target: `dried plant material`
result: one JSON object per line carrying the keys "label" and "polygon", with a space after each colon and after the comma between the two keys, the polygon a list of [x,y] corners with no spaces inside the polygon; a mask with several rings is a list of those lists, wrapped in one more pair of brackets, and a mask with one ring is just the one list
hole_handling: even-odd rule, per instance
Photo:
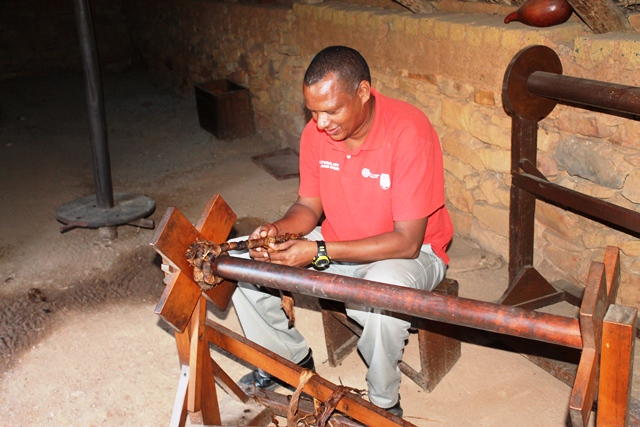
{"label": "dried plant material", "polygon": [[333,393],[325,403],[321,405],[322,410],[318,413],[316,413],[316,427],[325,427],[329,418],[336,408],[341,399],[352,391],[358,391],[350,387],[343,386],[337,386]]}
{"label": "dried plant material", "polygon": [[299,406],[299,402],[302,391],[304,387],[315,373],[315,372],[311,370],[306,369],[300,374],[299,383],[296,389],[291,398],[287,414],[287,427],[297,427],[299,421],[305,417],[298,418],[297,415]]}
{"label": "dried plant material", "polygon": [[211,241],[198,239],[194,242],[186,252],[186,256],[189,263],[193,268],[193,278],[204,291],[206,291],[216,286],[224,280],[212,274],[211,267],[211,263],[218,255],[225,254],[230,250],[246,250],[261,247],[270,250],[269,245],[302,238],[302,233],[294,234],[286,233],[285,235],[264,237],[265,238],[223,243],[219,245]]}
{"label": "dried plant material", "polygon": [[288,319],[288,327],[291,328],[294,326],[295,322],[294,304],[294,300],[291,293],[287,291],[280,291],[281,296],[282,300],[282,308],[286,315]]}

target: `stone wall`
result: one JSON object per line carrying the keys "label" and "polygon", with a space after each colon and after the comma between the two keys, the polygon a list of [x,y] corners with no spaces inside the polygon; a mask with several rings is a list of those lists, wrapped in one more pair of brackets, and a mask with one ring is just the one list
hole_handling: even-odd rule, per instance
{"label": "stone wall", "polygon": [[[636,33],[595,35],[575,16],[563,25],[544,29],[530,28],[519,23],[503,24],[504,14],[453,12],[414,14],[404,10],[338,2],[267,6],[205,1],[134,0],[127,4],[134,43],[147,66],[188,94],[195,82],[226,78],[250,88],[258,131],[265,137],[295,148],[306,119],[300,90],[302,75],[313,54],[326,45],[345,44],[360,50],[371,65],[375,86],[380,92],[414,103],[430,117],[439,132],[444,150],[448,203],[458,235],[468,236],[485,248],[508,259],[508,223],[511,120],[504,111],[501,99],[502,79],[509,62],[520,49],[535,44],[547,45],[560,55],[566,75],[640,86],[640,38]],[[634,120],[561,106],[540,123],[538,166],[551,181],[638,211],[640,201],[640,142],[636,141],[640,125]],[[622,281],[618,302],[640,306],[640,241],[629,236],[539,201],[537,206],[535,266],[550,280],[563,279],[583,285],[591,260],[601,260],[607,244],[621,247]]]}

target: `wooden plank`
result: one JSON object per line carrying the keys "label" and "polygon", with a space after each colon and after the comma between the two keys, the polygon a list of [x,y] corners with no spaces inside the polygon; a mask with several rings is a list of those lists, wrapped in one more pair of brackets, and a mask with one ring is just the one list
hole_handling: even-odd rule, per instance
{"label": "wooden plank", "polygon": [[629,408],[631,400],[631,391],[633,370],[637,312],[637,308],[624,307],[611,304],[604,319],[600,368],[600,378],[598,400],[597,427],[623,427],[629,425]]}
{"label": "wooden plank", "polygon": [[626,233],[633,232],[640,233],[640,213],[587,195],[526,173],[512,174],[512,185],[516,186],[535,196],[563,209],[568,210],[613,228],[621,229]]}
{"label": "wooden plank", "polygon": [[205,331],[206,313],[206,300],[202,297],[197,304],[192,320],[190,342],[190,358],[189,363],[190,373],[187,397],[187,408],[190,414],[192,424],[221,425],[221,420],[213,371],[208,342]]}
{"label": "wooden plank", "polygon": [[599,355],[602,337],[602,325],[607,306],[606,282],[604,264],[592,261],[586,283],[583,301],[580,311],[580,322],[583,344],[583,350],[578,367],[576,378],[570,399],[569,408],[571,419],[574,427],[587,426],[595,398],[598,380],[598,367]]}
{"label": "wooden plank", "polygon": [[192,268],[189,264],[185,255],[186,251],[195,240],[205,238],[198,231],[180,211],[174,207],[169,207],[158,226],[150,245],[165,258],[169,260],[184,274],[188,277],[193,280]]}
{"label": "wooden plank", "polygon": [[582,354],[578,368],[570,400],[569,409],[570,417],[573,427],[586,427],[588,424],[593,405],[593,400],[596,388],[594,379],[597,378],[598,370],[596,350],[592,349],[585,349]]}
{"label": "wooden plank", "polygon": [[173,329],[177,332],[184,332],[191,318],[194,308],[202,293],[201,288],[195,284],[192,280],[182,273],[178,272],[169,279],[157,304],[154,311],[158,315]]}
{"label": "wooden plank", "polygon": [[186,417],[187,413],[186,406],[186,397],[189,379],[189,365],[181,365],[181,370],[173,408],[170,423],[170,427],[184,427],[186,423]]}
{"label": "wooden plank", "polygon": [[[208,201],[199,220],[196,224],[196,228],[205,238],[218,244],[224,242],[228,237],[237,218],[237,216],[224,200],[218,194],[214,194]],[[204,292],[205,297],[211,302],[215,304],[220,310],[226,311],[237,283],[225,280],[216,287]]]}
{"label": "wooden plank", "polygon": [[[249,402],[249,397],[247,395],[229,376],[212,358],[211,362],[212,370],[212,374],[217,380],[218,385],[226,391],[230,396],[237,398],[240,402],[245,403]],[[205,341],[208,343],[208,340]]]}
{"label": "wooden plank", "polygon": [[[535,196],[512,184],[510,192],[509,227],[509,285],[512,286],[515,282],[516,276],[524,266],[533,265],[533,247],[535,204],[536,200]],[[514,116],[512,120],[511,153],[511,174],[518,174],[520,167],[520,161],[524,158],[528,159],[534,164],[536,163],[537,129],[537,120],[525,119]]]}
{"label": "wooden plank", "polygon": [[[290,385],[297,387],[303,368],[254,343],[209,319],[207,323],[208,337],[211,343],[228,352],[246,361],[252,365],[262,369]],[[360,422],[377,427],[410,427],[414,425],[376,406],[354,394],[346,394],[338,403],[337,410]],[[324,402],[328,400],[338,386],[317,375],[313,375],[303,389],[305,393]]]}
{"label": "wooden plank", "polygon": [[212,241],[219,244],[226,240],[237,218],[237,216],[224,200],[218,194],[214,194],[208,201],[196,225],[196,229],[208,240]]}
{"label": "wooden plank", "polygon": [[593,32],[597,34],[602,34],[615,31],[624,31],[631,28],[629,21],[623,11],[611,0],[568,0],[568,3],[572,6],[574,10]]}

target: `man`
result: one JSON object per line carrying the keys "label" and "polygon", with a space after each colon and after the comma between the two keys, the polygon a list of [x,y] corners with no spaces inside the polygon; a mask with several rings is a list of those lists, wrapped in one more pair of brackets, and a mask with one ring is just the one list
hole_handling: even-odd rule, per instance
{"label": "man", "polygon": [[[249,254],[255,260],[300,267],[312,266],[327,272],[424,290],[433,290],[444,277],[448,260],[445,250],[452,237],[453,229],[444,201],[443,159],[438,137],[427,117],[418,109],[404,102],[383,96],[372,88],[369,68],[363,57],[355,50],[342,46],[333,46],[322,50],[313,59],[304,76],[303,92],[306,106],[313,116],[302,133],[300,148],[300,183],[298,199],[279,221],[261,226],[249,238],[304,232],[309,240],[296,240],[274,245],[269,251],[259,249],[251,250]],[[347,304],[347,314],[364,327],[357,346],[369,368],[367,375],[369,401],[402,417],[399,393],[401,375],[398,367],[411,323],[379,311]],[[302,335],[294,328],[290,329],[279,298],[266,290],[247,283],[240,283],[233,299],[245,336],[285,358],[304,367],[313,369],[312,353]],[[276,385],[277,380],[261,370],[256,370],[242,378],[239,382],[266,388]],[[325,218],[321,227],[316,227],[324,213]]]}

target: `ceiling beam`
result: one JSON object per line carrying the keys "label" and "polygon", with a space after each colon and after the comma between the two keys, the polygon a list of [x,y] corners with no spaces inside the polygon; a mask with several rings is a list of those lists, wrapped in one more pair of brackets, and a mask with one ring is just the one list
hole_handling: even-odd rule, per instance
{"label": "ceiling beam", "polygon": [[629,21],[622,9],[615,4],[613,0],[567,0],[571,5],[576,13],[587,25],[595,34],[602,34],[617,31],[625,31],[631,28]]}

